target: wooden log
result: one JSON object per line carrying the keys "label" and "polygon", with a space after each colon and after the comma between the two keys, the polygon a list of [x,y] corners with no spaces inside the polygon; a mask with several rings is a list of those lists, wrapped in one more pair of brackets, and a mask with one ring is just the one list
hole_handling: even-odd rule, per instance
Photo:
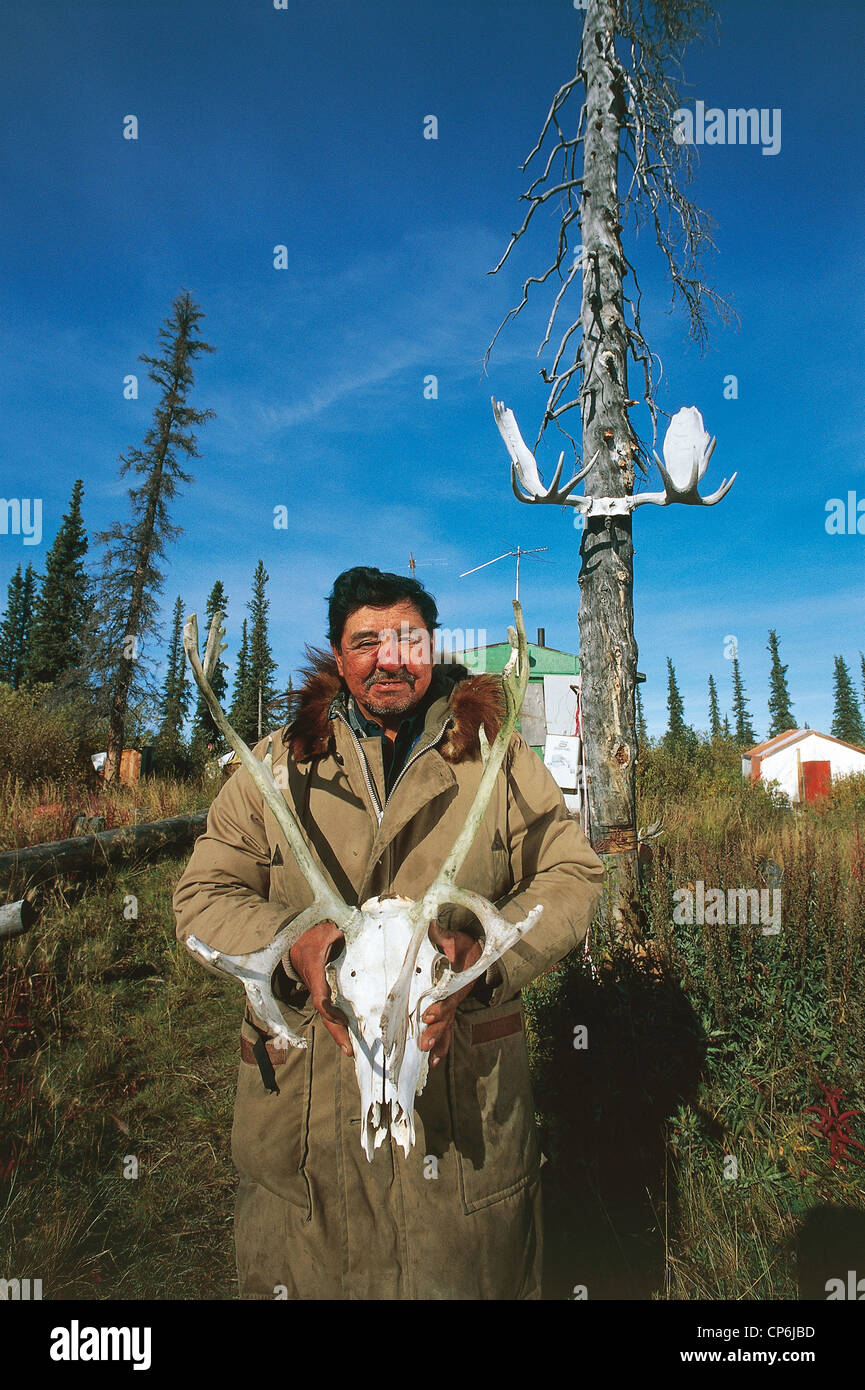
{"label": "wooden log", "polygon": [[27,930],[32,926],[36,919],[36,911],[31,901],[26,897],[15,903],[0,906],[0,939],[11,937]]}
{"label": "wooden log", "polygon": [[76,837],[68,840],[14,849],[0,854],[0,886],[19,879],[41,882],[68,872],[86,870],[145,854],[177,852],[190,845],[205,828],[208,811],[204,810],[196,813],[144,824],[120,827],[100,833]]}

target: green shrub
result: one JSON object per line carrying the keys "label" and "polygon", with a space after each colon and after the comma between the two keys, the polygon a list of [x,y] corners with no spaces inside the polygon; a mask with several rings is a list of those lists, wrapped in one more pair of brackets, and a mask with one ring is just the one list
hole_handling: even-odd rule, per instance
{"label": "green shrub", "polygon": [[0,727],[4,731],[0,746],[0,776],[26,784],[48,780],[64,783],[87,780],[93,772],[89,759],[88,724],[81,711],[62,708],[45,708],[43,687],[14,690],[6,684],[0,684]]}
{"label": "green shrub", "polygon": [[657,745],[641,750],[637,761],[637,794],[639,822],[646,826],[663,815],[667,828],[690,832],[706,829],[714,840],[722,840],[733,832],[751,837],[776,831],[789,822],[792,813],[785,796],[772,784],[748,781],[741,773],[741,750],[731,741],[699,742],[688,757]]}
{"label": "green shrub", "polygon": [[865,774],[859,773],[841,778],[833,782],[830,794],[825,803],[827,808],[844,814],[851,813],[856,817],[861,816],[865,821]]}

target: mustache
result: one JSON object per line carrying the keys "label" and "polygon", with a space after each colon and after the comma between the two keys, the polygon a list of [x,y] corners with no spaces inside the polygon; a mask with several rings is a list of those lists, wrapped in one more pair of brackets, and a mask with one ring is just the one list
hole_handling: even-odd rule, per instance
{"label": "mustache", "polygon": [[413,690],[417,678],[403,666],[398,672],[384,671],[377,669],[364,681],[364,690],[368,690],[378,682],[389,682],[405,681]]}

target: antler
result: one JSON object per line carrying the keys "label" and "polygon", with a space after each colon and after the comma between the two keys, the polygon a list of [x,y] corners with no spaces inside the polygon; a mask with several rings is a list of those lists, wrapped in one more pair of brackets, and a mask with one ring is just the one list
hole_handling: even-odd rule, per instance
{"label": "antler", "polygon": [[647,828],[642,826],[638,830],[638,844],[645,844],[659,835],[664,827],[664,816],[662,815]]}
{"label": "antler", "polygon": [[[382,1035],[391,1071],[400,1068],[407,1037],[419,1030],[420,1016],[427,1006],[449,996],[482,975],[490,964],[514,944],[535,923],[543,910],[540,905],[532,908],[522,922],[514,924],[501,917],[487,901],[475,893],[456,887],[454,882],[484,818],[498,773],[508,748],[527,687],[529,675],[527,645],[521,605],[513,601],[515,625],[507,630],[512,652],[502,674],[506,714],[492,747],[480,738],[484,769],[471,807],[455,843],[435,879],[423,898],[408,909],[414,934],[401,971],[381,1015]],[[409,1016],[408,1007],[409,993],[417,957],[440,907],[448,903],[464,907],[477,917],[485,933],[482,954],[473,966],[455,973],[448,962],[436,984],[422,995]]]}
{"label": "antler", "polygon": [[[724,479],[719,489],[709,496],[701,496],[698,491],[698,483],[705,471],[716,445],[716,438],[709,439],[706,433],[706,441],[699,456],[696,451],[688,465],[688,472],[678,482],[655,451],[654,457],[665,486],[664,492],[642,493],[626,500],[632,501],[632,508],[646,504],[652,504],[664,506],[676,503],[688,505],[713,506],[727,494],[735,481],[737,472],[728,480]],[[674,418],[671,430],[679,416],[685,413],[684,408]],[[664,445],[666,455],[670,431]],[[696,412],[701,426],[703,418]]]}
{"label": "antler", "polygon": [[529,670],[526,637],[521,605],[515,599],[513,603],[515,627],[508,627],[508,639],[512,650],[502,674],[503,691],[505,700],[505,713],[503,721],[492,747],[482,748],[485,766],[472,806],[454,846],[422,902],[435,910],[441,900],[440,895],[445,889],[450,890],[477,833],[489,803],[495,781],[513,734],[528,684]]}
{"label": "antler", "polygon": [[[597,452],[590,462],[562,488],[558,487],[564,456],[562,452],[550,489],[543,489],[535,458],[522,438],[512,411],[493,399],[493,410],[497,425],[511,457],[511,482],[515,496],[523,503],[550,503],[572,506],[586,516],[602,516],[629,515],[638,506],[649,504],[664,506],[675,504],[714,506],[726,495],[737,478],[736,472],[709,496],[700,496],[697,485],[703,476],[716,445],[716,438],[710,439],[703,426],[702,416],[696,407],[681,408],[672,419],[663,446],[666,463],[654,454],[664,485],[664,492],[648,492],[620,497],[576,497],[571,495],[573,487],[589,472],[598,457]],[[521,493],[516,484],[517,475],[528,495]]]}
{"label": "antler", "polygon": [[209,966],[241,980],[253,1010],[276,1037],[295,1047],[306,1047],[307,1043],[286,1025],[272,991],[272,976],[280,959],[307,928],[325,919],[332,920],[349,941],[361,930],[362,916],[359,909],[349,907],[329,883],[310,852],[300,827],[274,778],[272,768],[272,742],[269,738],[263,761],[259,761],[229,723],[210,685],[210,681],[218,656],[225,650],[223,612],[216,611],[213,618],[206,646],[203,666],[199,656],[197,614],[191,614],[184,627],[183,644],[196,681],[215,723],[237,755],[273,813],[303,874],[313,893],[314,902],[279,931],[270,944],[261,950],[233,957],[213,949],[193,935],[186,939],[187,948]]}
{"label": "antler", "polygon": [[[561,489],[559,484],[565,456],[564,450],[560,455],[550,487],[545,489],[542,484],[534,455],[524,442],[512,411],[492,398],[493,411],[497,426],[511,457],[511,482],[514,493],[518,500],[527,503],[567,503],[582,510],[587,499],[570,497],[572,490],[588,473],[596,460],[598,454]],[[517,487],[517,476],[522,484],[528,496],[522,494]]]}

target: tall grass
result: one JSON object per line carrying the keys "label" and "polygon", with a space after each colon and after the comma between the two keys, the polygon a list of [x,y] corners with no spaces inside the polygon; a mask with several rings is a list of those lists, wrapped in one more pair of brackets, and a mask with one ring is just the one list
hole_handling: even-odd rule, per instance
{"label": "tall grass", "polygon": [[0,778],[0,850],[65,839],[73,834],[73,823],[79,814],[104,817],[106,829],[153,821],[206,809],[221,783],[204,772],[195,779],[143,778],[135,787],[118,784],[107,786],[98,782],[72,782],[44,779],[36,783],[26,782],[19,777]]}
{"label": "tall grass", "polygon": [[0,947],[0,1012],[8,1002],[20,1027],[3,1029],[6,1056],[0,1049],[0,1234],[4,1277],[42,1278],[44,1298],[225,1298],[235,1292],[231,1231],[234,1177],[228,1152],[240,1011],[239,991],[202,971],[176,943],[169,898],[183,864],[166,860],[159,865],[113,873],[84,889],[55,891],[34,931]]}
{"label": "tall grass", "polygon": [[[865,790],[862,778],[841,783],[826,803],[794,811],[773,791],[743,782],[730,749],[684,765],[660,753],[641,767],[640,821],[646,825],[664,814],[665,827],[643,872],[644,951],[637,955],[618,944],[603,917],[594,928],[591,961],[578,954],[527,991],[536,1094],[545,1149],[550,1216],[550,1286],[562,1297],[583,1283],[592,1297],[797,1298],[806,1285],[822,1298],[825,1280],[865,1263],[864,1151],[851,1146],[836,1163],[807,1106],[826,1103],[818,1082],[840,1089],[848,1107],[865,1109]],[[780,884],[782,929],[774,936],[750,920],[725,926],[674,921],[677,891],[697,883],[724,889]],[[848,1131],[865,1144],[865,1125],[860,1118]],[[587,1027],[586,1047],[574,1047],[576,1027]]]}

